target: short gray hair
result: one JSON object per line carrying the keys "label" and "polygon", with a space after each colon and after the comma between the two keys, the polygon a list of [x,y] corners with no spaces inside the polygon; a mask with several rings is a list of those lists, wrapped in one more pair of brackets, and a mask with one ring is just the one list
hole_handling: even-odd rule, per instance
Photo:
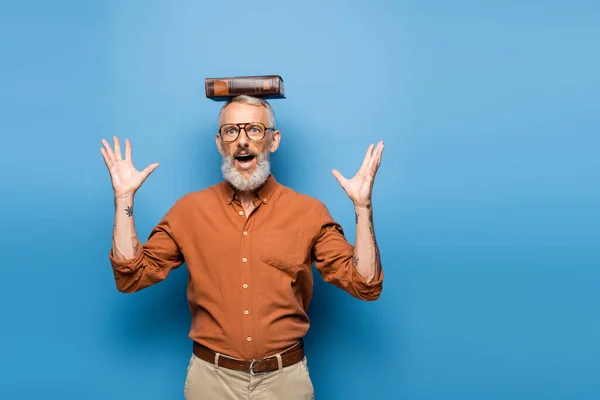
{"label": "short gray hair", "polygon": [[267,115],[269,127],[276,129],[275,120],[274,110],[266,99],[256,97],[247,95],[239,95],[230,99],[224,104],[220,110],[219,115],[218,121],[220,122],[224,111],[227,106],[233,103],[239,103],[265,107],[267,111]]}

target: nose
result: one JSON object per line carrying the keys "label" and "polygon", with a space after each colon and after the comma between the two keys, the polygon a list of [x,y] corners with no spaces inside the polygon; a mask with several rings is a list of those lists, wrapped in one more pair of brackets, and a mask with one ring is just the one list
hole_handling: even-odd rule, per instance
{"label": "nose", "polygon": [[238,138],[238,147],[248,147],[249,143],[249,141],[248,137],[244,128],[243,127],[240,131]]}

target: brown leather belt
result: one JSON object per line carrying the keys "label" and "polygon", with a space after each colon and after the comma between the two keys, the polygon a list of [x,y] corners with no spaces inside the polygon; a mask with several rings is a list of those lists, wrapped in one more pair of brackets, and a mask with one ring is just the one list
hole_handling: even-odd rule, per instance
{"label": "brown leather belt", "polygon": [[[276,356],[248,361],[242,360],[238,360],[227,357],[226,355],[220,354],[218,361],[218,366],[234,370],[248,372],[253,375],[261,374],[267,372],[278,370],[278,360]],[[282,367],[286,367],[294,364],[302,360],[305,356],[304,349],[304,345],[301,339],[298,344],[282,353],[281,352]],[[199,359],[215,364],[216,353],[207,347],[196,342],[193,342],[193,352]]]}

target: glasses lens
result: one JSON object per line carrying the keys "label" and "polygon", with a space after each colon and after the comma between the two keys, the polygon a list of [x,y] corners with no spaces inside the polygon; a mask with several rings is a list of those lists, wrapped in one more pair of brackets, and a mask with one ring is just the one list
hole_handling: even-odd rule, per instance
{"label": "glasses lens", "polygon": [[232,125],[225,125],[221,127],[220,133],[223,140],[227,142],[236,140],[237,137],[239,133],[239,127],[236,125],[230,124]]}
{"label": "glasses lens", "polygon": [[255,140],[259,140],[263,138],[265,131],[265,126],[259,123],[251,123],[245,126],[246,133],[250,139]]}

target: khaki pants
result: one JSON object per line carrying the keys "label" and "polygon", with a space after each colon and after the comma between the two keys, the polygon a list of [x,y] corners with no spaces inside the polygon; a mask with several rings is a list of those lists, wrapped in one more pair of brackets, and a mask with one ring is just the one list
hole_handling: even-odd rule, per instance
{"label": "khaki pants", "polygon": [[306,357],[301,361],[278,370],[256,375],[245,372],[232,370],[222,367],[216,367],[215,363],[210,363],[192,355],[187,371],[184,387],[184,395],[186,400],[202,400],[206,399],[217,400],[270,400],[274,399],[297,400],[314,400],[314,390],[308,370]]}

